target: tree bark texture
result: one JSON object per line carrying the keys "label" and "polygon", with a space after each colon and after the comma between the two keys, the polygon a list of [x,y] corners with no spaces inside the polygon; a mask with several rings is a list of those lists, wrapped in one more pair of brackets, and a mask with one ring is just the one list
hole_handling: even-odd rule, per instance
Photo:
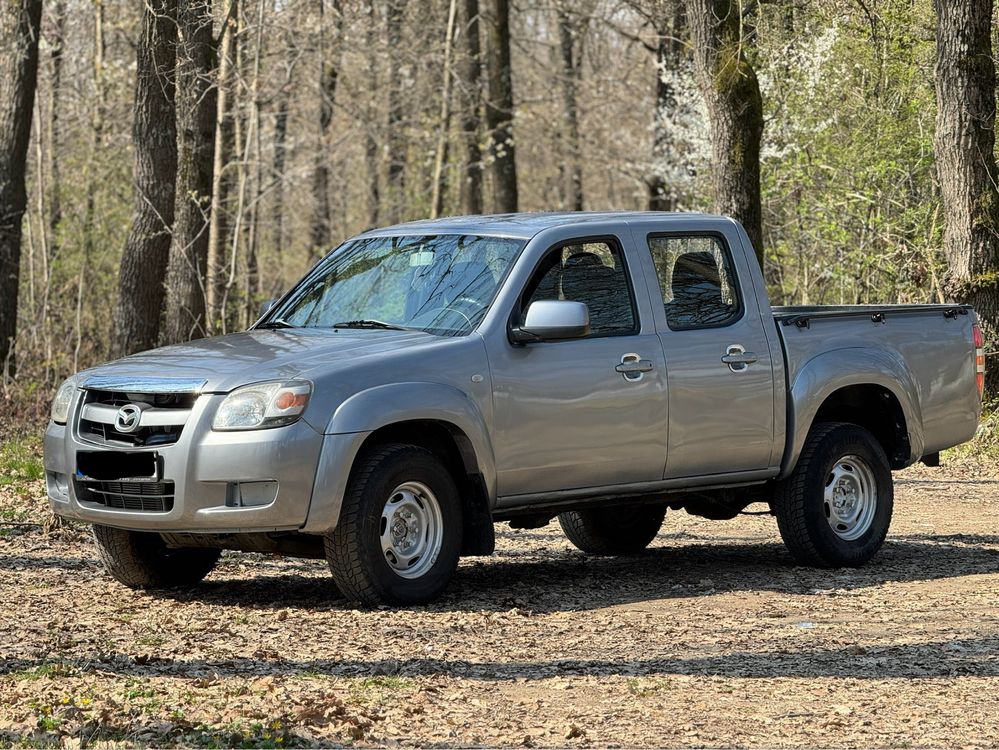
{"label": "tree bark texture", "polygon": [[329,194],[331,145],[330,140],[330,129],[333,117],[337,85],[341,63],[342,40],[344,19],[341,0],[336,0],[332,3],[333,21],[333,39],[327,39],[324,2],[320,2],[320,58],[318,147],[316,151],[312,182],[313,204],[313,216],[311,228],[311,243],[313,255],[318,258],[329,251],[332,238],[332,215]]}
{"label": "tree bark texture", "polygon": [[676,126],[680,119],[689,115],[689,103],[681,101],[678,83],[691,73],[693,65],[690,48],[683,40],[688,36],[685,9],[682,0],[657,3],[660,7],[655,19],[656,39],[656,106],[653,116],[652,168],[646,181],[648,189],[648,209],[652,211],[674,211],[678,209],[683,191],[682,184],[688,179],[689,160],[677,138]]}
{"label": "tree bark texture", "polygon": [[[959,302],[972,304],[980,317],[987,340],[987,348],[994,349],[999,333],[999,200],[996,162],[994,157],[996,109],[996,73],[990,35],[994,0],[934,0],[937,16],[936,90],[938,107],[935,136],[935,155],[945,213],[944,248],[949,267],[946,294]],[[999,368],[993,366],[986,371],[986,389],[992,395],[999,384]]]}
{"label": "tree bark texture", "polygon": [[406,4],[406,0],[387,0],[386,35],[389,56],[388,107],[387,152],[388,160],[387,174],[388,214],[391,223],[396,223],[401,220],[405,189],[405,168],[407,157],[407,145],[404,131],[405,121],[401,83],[400,56],[403,51],[401,46],[402,36],[402,27]]}
{"label": "tree bark texture", "polygon": [[53,25],[49,56],[51,65],[49,120],[49,217],[49,249],[50,257],[55,257],[58,253],[58,246],[60,241],[59,228],[62,219],[61,200],[61,168],[59,155],[62,136],[60,116],[61,112],[62,76],[66,22],[66,7],[65,0],[56,0],[53,9]]}
{"label": "tree bark texture", "polygon": [[482,167],[482,157],[480,143],[480,133],[482,113],[482,68],[479,23],[479,0],[464,0],[462,4],[463,11],[460,32],[464,46],[464,56],[459,70],[460,80],[459,85],[462,115],[461,129],[465,152],[461,190],[462,211],[466,214],[481,214],[483,210]]}
{"label": "tree bark texture", "polygon": [[581,55],[577,56],[576,45],[577,30],[573,19],[563,2],[557,9],[557,19],[561,68],[561,85],[569,152],[568,193],[571,211],[583,211],[583,204],[582,152],[581,148],[577,89],[581,72]]}
{"label": "tree bark texture", "polygon": [[26,205],[25,170],[37,78],[41,7],[41,0],[20,0],[6,3],[5,11],[0,14],[0,84],[0,381],[15,374],[14,350],[17,322],[22,223]]}
{"label": "tree bark texture", "polygon": [[510,10],[508,0],[492,0],[490,16],[487,25],[487,63],[489,83],[485,110],[487,126],[490,133],[490,149],[493,196],[493,210],[498,213],[510,213],[518,211],[518,192],[513,121],[514,113],[514,103],[511,70],[510,33],[509,16]]}
{"label": "tree bark texture", "polygon": [[217,93],[215,82],[216,71],[212,32],[212,0],[178,0],[178,41],[176,73],[177,87],[176,97],[178,142],[175,219],[168,277],[168,295],[162,336],[164,343],[180,342],[206,335],[205,292],[211,202]]}
{"label": "tree bark texture", "polygon": [[757,77],[745,51],[751,43],[742,21],[742,2],[738,0],[686,0],[698,82],[707,106],[711,128],[713,185],[715,210],[740,221],[748,234],[761,265],[763,260],[762,219],[760,180],[760,150],[763,128],[762,98]]}
{"label": "tree bark texture", "polygon": [[175,208],[175,185],[177,170],[177,148],[174,94],[177,31],[176,0],[147,0],[143,7],[140,36],[137,46],[137,62],[132,134],[135,151],[134,172],[134,205],[131,225],[123,250],[119,278],[119,298],[113,316],[112,354],[122,356],[156,346],[158,341]]}
{"label": "tree bark texture", "polygon": [[230,89],[233,85],[234,43],[238,24],[239,0],[229,0],[229,12],[223,20],[220,48],[218,54],[218,67],[214,132],[212,181],[205,289],[207,331],[211,334],[220,329],[222,312],[220,308],[224,278],[223,270],[224,246],[228,229],[226,218],[226,206],[232,182],[226,171],[233,148],[233,118],[230,114]]}

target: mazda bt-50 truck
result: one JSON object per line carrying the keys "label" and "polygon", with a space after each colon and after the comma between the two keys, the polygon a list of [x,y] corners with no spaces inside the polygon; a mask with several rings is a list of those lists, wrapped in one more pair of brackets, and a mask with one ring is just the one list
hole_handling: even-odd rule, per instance
{"label": "mazda bt-50 truck", "polygon": [[57,515],[90,523],[109,573],[128,587],[192,586],[211,571],[223,548],[326,559],[338,590],[353,602],[404,605],[431,601],[443,591],[462,556],[490,554],[494,547],[494,523],[534,529],[557,519],[570,542],[587,553],[611,555],[638,553],[656,537],[668,508],[718,520],[733,518],[753,503],[767,503],[788,549],[799,564],[826,567],[863,565],[879,550],[888,531],[893,505],[892,472],[972,438],[980,418],[984,365],[982,334],[971,308],[957,304],[771,308],[755,253],[741,225],[725,217],[659,213],[547,213],[468,217],[416,222],[365,232],[332,251],[247,331],[144,352],[74,375],[57,390],[45,439],[45,474],[52,507]]}

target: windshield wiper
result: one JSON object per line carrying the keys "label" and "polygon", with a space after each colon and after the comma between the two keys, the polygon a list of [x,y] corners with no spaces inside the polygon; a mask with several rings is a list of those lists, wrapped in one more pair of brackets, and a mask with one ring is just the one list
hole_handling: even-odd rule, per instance
{"label": "windshield wiper", "polygon": [[255,327],[258,329],[277,329],[294,328],[295,326],[280,318],[276,318],[265,322]]}
{"label": "windshield wiper", "polygon": [[378,320],[370,319],[358,319],[360,320],[344,321],[333,324],[332,328],[339,329],[373,329],[396,330],[415,330],[406,327]]}

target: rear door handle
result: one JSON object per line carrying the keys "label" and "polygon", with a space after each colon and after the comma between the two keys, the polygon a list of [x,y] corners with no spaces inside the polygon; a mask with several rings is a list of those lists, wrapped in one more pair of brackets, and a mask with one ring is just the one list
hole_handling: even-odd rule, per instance
{"label": "rear door handle", "polygon": [[727,354],[721,358],[721,362],[728,364],[751,364],[758,361],[758,356],[751,352],[745,352],[740,354]]}
{"label": "rear door handle", "polygon": [[749,364],[757,362],[759,358],[754,352],[747,352],[742,345],[734,344],[728,347],[726,355],[721,357],[721,361],[727,365],[734,372],[740,372],[746,370]]}

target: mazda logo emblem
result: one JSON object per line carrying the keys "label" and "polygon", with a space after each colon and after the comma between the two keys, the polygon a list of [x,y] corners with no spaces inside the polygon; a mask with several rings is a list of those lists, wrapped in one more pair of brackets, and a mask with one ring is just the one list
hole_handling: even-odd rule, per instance
{"label": "mazda logo emblem", "polygon": [[139,428],[141,419],[141,408],[133,404],[127,404],[119,409],[116,414],[114,424],[116,430],[123,433],[130,433]]}

